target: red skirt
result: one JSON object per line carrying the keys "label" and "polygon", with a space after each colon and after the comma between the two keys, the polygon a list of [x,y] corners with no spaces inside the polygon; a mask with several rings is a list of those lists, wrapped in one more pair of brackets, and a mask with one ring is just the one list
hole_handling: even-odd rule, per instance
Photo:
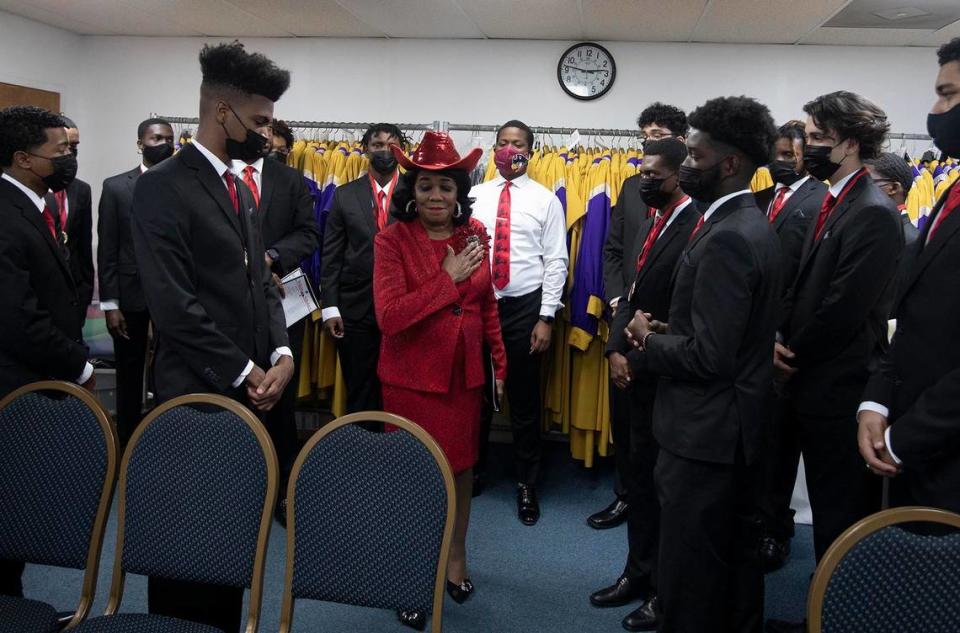
{"label": "red skirt", "polygon": [[450,387],[447,393],[430,393],[386,384],[382,385],[384,410],[415,422],[431,435],[444,452],[454,473],[459,473],[471,468],[476,464],[478,458],[482,387],[468,389],[466,385],[465,349],[461,338],[456,349]]}

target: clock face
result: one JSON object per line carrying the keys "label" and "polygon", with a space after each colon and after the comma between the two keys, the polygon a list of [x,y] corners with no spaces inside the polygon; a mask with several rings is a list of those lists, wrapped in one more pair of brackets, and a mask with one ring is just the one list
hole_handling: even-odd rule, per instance
{"label": "clock face", "polygon": [[564,53],[559,62],[557,71],[559,83],[565,92],[576,99],[588,100],[599,98],[611,89],[616,76],[616,67],[612,55],[603,47],[593,43],[581,43],[571,47]]}

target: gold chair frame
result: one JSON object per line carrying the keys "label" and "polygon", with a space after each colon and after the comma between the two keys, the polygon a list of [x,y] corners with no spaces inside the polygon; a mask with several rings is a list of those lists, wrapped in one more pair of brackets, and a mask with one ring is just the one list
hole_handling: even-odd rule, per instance
{"label": "gold chair frame", "polygon": [[23,395],[36,392],[58,392],[78,399],[85,404],[94,415],[104,435],[107,451],[107,460],[104,481],[92,530],[84,572],[79,603],[74,613],[62,630],[70,630],[82,622],[88,615],[95,595],[100,559],[116,477],[118,461],[118,440],[109,415],[100,402],[88,391],[72,383],[61,381],[41,381],[26,385],[12,392],[0,401],[0,411]]}
{"label": "gold chair frame", "polygon": [[295,551],[296,483],[307,456],[316,445],[333,432],[343,427],[364,422],[380,422],[393,425],[411,434],[429,450],[441,471],[447,495],[447,512],[440,549],[435,583],[431,627],[432,633],[442,633],[442,614],[446,577],[446,570],[453,533],[456,510],[454,478],[447,458],[435,440],[420,426],[409,420],[391,413],[370,411],[354,413],[339,418],[327,424],[313,435],[300,452],[293,467],[288,485],[287,501],[288,507],[287,530],[287,557],[280,627],[280,633],[291,633],[294,605],[292,594],[293,566]]}
{"label": "gold chair frame", "polygon": [[823,624],[823,604],[828,584],[837,568],[849,551],[865,538],[887,527],[898,524],[913,522],[926,522],[949,526],[960,529],[960,515],[939,509],[915,506],[910,506],[885,510],[866,517],[846,530],[829,548],[815,571],[808,594],[807,611],[808,633],[821,633]]}
{"label": "gold chair frame", "polygon": [[194,405],[213,405],[231,412],[243,421],[253,432],[263,451],[267,470],[267,482],[265,499],[261,517],[252,577],[245,633],[256,633],[259,625],[263,591],[263,579],[267,547],[273,514],[279,487],[279,470],[277,457],[270,437],[260,420],[248,409],[239,403],[224,396],[213,394],[189,394],[169,400],[151,411],[137,427],[129,442],[121,464],[118,492],[118,515],[117,538],[111,590],[108,604],[104,615],[113,615],[118,612],[122,599],[125,580],[125,573],[121,566],[124,537],[126,506],[125,496],[128,464],[133,451],[145,431],[159,416],[176,407]]}

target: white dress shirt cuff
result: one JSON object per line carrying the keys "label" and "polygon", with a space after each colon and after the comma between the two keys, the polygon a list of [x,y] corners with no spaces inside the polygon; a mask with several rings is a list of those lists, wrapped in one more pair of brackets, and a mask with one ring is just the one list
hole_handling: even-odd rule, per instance
{"label": "white dress shirt cuff", "polygon": [[232,388],[239,388],[244,382],[247,377],[254,367],[254,364],[252,360],[249,360],[245,368],[241,373],[237,379],[232,383]]}
{"label": "white dress shirt cuff", "polygon": [[563,304],[561,303],[557,305],[542,305],[540,311],[539,315],[548,317],[555,318],[557,313],[563,308]]}
{"label": "white dress shirt cuff", "polygon": [[118,300],[101,300],[99,303],[101,311],[106,311],[119,310],[119,304]]}
{"label": "white dress shirt cuff", "polygon": [[279,360],[281,356],[287,356],[293,359],[293,355],[292,351],[289,347],[283,346],[277,348],[271,355],[270,359],[271,363],[271,366],[275,365]]}
{"label": "white dress shirt cuff", "polygon": [[92,364],[86,361],[82,374],[77,378],[75,382],[80,385],[84,384],[90,379],[94,372],[94,368]]}
{"label": "white dress shirt cuff", "polygon": [[610,307],[615,309],[620,301],[621,297],[615,297],[608,302]]}
{"label": "white dress shirt cuff", "polygon": [[333,318],[342,318],[339,310],[337,306],[332,306],[327,308],[322,309],[321,313],[322,321],[326,321]]}
{"label": "white dress shirt cuff", "polygon": [[866,401],[861,403],[858,409],[857,414],[863,411],[869,411],[877,413],[886,418],[889,417],[889,409],[881,404],[871,401]]}
{"label": "white dress shirt cuff", "polygon": [[892,450],[890,434],[892,427],[888,426],[884,434],[884,439],[887,451],[893,459],[897,465],[901,465],[903,461],[901,461]]}

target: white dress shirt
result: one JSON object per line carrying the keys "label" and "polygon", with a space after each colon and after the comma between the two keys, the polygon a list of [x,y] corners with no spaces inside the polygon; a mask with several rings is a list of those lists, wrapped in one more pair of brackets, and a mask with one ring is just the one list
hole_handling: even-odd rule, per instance
{"label": "white dress shirt", "polygon": [[779,182],[775,184],[774,195],[766,210],[766,215],[769,216],[777,196],[782,188],[786,187],[787,191],[784,196],[783,201],[784,206],[787,202],[810,177],[809,174],[797,180],[791,185],[786,185]]}
{"label": "white dress shirt", "polygon": [[746,189],[728,194],[720,198],[712,203],[704,214],[703,217],[703,221],[707,222],[717,209],[718,209],[726,202],[738,196],[751,194],[750,189]]}
{"label": "white dress shirt", "polygon": [[236,177],[245,182],[244,177],[244,173],[247,167],[253,167],[252,177],[257,188],[258,194],[262,194],[262,172],[264,160],[262,157],[253,163],[249,164],[239,160],[232,160],[233,171]]}
{"label": "white dress shirt", "polygon": [[[108,311],[119,310],[119,299],[100,299],[99,304],[101,311],[106,312]],[[141,161],[140,168],[140,173],[141,175],[147,171],[148,167]]]}
{"label": "white dress shirt", "polygon": [[[220,175],[221,181],[229,193],[229,188],[224,175],[232,169],[195,139],[192,143],[210,163],[216,172]],[[293,359],[292,350],[286,346],[280,346],[271,355],[270,359],[271,365],[275,365],[281,356],[288,356]],[[254,362],[249,359],[246,367],[232,384],[234,388],[240,387],[254,367]]]}
{"label": "white dress shirt", "polygon": [[[388,181],[386,185],[382,185],[374,179],[374,182],[376,189],[374,193],[374,203],[376,207],[376,199],[381,192],[385,194],[386,200],[390,200],[391,192],[393,188],[393,177]],[[321,309],[321,320],[324,322],[332,318],[341,318],[341,314],[337,306],[331,306]]]}
{"label": "white dress shirt", "polygon": [[[542,288],[540,316],[552,317],[562,307],[561,298],[567,275],[568,260],[565,217],[561,203],[553,192],[524,174],[511,181],[510,282],[502,289],[494,289],[497,298],[524,296]],[[475,199],[472,216],[484,224],[491,238],[491,250],[495,245],[495,231],[499,201],[506,180],[500,174],[492,180],[473,187],[469,196]]]}
{"label": "white dress shirt", "polygon": [[[46,206],[46,204],[43,198],[31,189],[17,180],[3,172],[0,177],[1,178],[12,184],[25,194],[38,209],[42,216]],[[91,363],[86,362],[82,373],[74,382],[81,385],[87,382],[94,373],[94,368]]]}
{"label": "white dress shirt", "polygon": [[860,170],[858,169],[844,177],[836,183],[832,184],[829,188],[829,192],[835,199],[839,196],[842,191],[844,187]]}

